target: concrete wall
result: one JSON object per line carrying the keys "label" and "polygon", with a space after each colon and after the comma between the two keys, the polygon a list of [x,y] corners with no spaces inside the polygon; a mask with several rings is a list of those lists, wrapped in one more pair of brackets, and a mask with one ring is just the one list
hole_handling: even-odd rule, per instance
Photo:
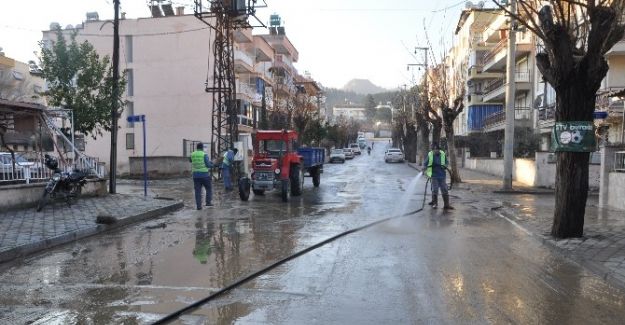
{"label": "concrete wall", "polygon": [[[188,157],[162,156],[154,156],[150,157],[147,157],[147,167],[149,178],[155,178],[175,176],[190,175],[191,173],[191,165]],[[143,173],[143,157],[129,157],[130,175],[132,177],[142,177]]]}
{"label": "concrete wall", "polygon": [[[540,152],[536,154],[536,160],[518,158],[514,160],[513,169],[513,180],[530,187],[555,188],[556,164],[548,161],[549,153]],[[503,159],[475,158],[467,158],[465,168],[467,168],[493,175],[503,177]],[[592,189],[599,189],[600,183],[600,165],[590,165],[589,170],[589,187]]]}
{"label": "concrete wall", "polygon": [[[0,196],[3,200],[0,200],[0,209],[11,209],[31,207],[35,206],[38,202],[42,194],[45,183],[36,183],[34,184],[24,184],[0,186]],[[107,194],[107,180],[89,180],[82,190],[82,195],[89,196],[101,196]]]}
{"label": "concrete wall", "polygon": [[625,200],[622,199],[625,198],[625,173],[610,172],[609,175],[609,182],[610,188],[608,192],[608,207],[616,209],[625,210]]}

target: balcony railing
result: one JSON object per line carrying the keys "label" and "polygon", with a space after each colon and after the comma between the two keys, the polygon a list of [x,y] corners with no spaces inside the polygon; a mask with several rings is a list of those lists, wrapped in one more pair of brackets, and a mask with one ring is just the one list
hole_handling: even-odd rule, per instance
{"label": "balcony railing", "polygon": [[250,118],[244,115],[238,115],[239,125],[245,125],[243,126],[253,127],[254,123],[253,119]]}
{"label": "balcony railing", "polygon": [[253,59],[248,55],[242,51],[238,50],[235,50],[234,54],[234,58],[235,60],[239,60],[243,62],[248,65],[248,66],[253,67],[254,63],[253,64]]}
{"label": "balcony railing", "polygon": [[[503,86],[504,86],[506,78],[498,78],[490,81],[485,84],[484,89],[484,94],[488,94],[498,89]],[[524,83],[530,82],[530,72],[528,71],[522,71],[517,70],[515,73],[515,82],[526,82]]]}
{"label": "balcony railing", "polygon": [[540,108],[538,112],[538,120],[541,121],[546,121],[553,120],[555,117],[555,106],[547,106],[549,107]]}
{"label": "balcony railing", "polygon": [[[496,125],[504,123],[506,118],[505,110],[501,111],[488,116],[484,121],[484,129],[487,129]],[[528,107],[515,107],[515,121],[527,121],[531,119],[531,109]]]}
{"label": "balcony railing", "polygon": [[484,55],[483,62],[486,64],[490,62],[499,52],[507,46],[507,37],[502,39],[501,39],[493,49]]}
{"label": "balcony railing", "polygon": [[515,71],[515,82],[530,82],[530,72],[528,71],[519,70]]}
{"label": "balcony railing", "polygon": [[494,79],[486,83],[484,87],[484,93],[486,94],[490,93],[495,90],[503,86],[505,82],[505,79],[503,78],[496,78],[498,79]]}

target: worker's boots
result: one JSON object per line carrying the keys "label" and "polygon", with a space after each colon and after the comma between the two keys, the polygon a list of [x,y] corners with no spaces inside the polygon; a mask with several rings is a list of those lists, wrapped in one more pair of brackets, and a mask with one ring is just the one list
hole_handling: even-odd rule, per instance
{"label": "worker's boots", "polygon": [[442,194],[444,203],[444,205],[443,209],[448,210],[452,210],[455,208],[451,206],[449,202],[449,195],[447,194]]}
{"label": "worker's boots", "polygon": [[433,208],[437,208],[438,204],[438,196],[436,195],[432,195],[432,201],[427,204],[429,205]]}

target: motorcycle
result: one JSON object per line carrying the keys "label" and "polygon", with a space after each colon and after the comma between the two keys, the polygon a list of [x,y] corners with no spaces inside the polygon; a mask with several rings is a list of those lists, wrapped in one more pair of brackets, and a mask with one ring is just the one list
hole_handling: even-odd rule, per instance
{"label": "motorcycle", "polygon": [[50,198],[54,199],[59,198],[63,198],[70,207],[71,205],[71,201],[81,195],[82,188],[86,183],[87,173],[81,170],[75,169],[71,172],[64,172],[58,168],[58,161],[53,157],[46,154],[45,156],[44,163],[46,167],[54,171],[53,175],[47,182],[37,207],[37,211],[40,212],[45,206]]}

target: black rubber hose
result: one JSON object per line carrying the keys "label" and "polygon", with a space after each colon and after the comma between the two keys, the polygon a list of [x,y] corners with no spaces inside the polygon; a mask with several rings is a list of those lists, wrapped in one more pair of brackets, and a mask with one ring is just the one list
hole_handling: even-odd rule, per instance
{"label": "black rubber hose", "polygon": [[360,227],[351,229],[327,239],[312,246],[310,246],[276,262],[258,271],[246,276],[200,300],[199,300],[192,304],[182,308],[160,319],[153,323],[154,325],[161,324],[166,324],[176,319],[180,316],[203,305],[212,300],[222,295],[279,266],[287,262],[296,258],[346,235],[357,232],[381,223],[394,219],[411,215],[419,212],[424,209],[427,186],[430,180],[426,180],[426,189],[424,192],[424,200],[423,198],[422,208],[397,216],[390,217],[373,222]]}

